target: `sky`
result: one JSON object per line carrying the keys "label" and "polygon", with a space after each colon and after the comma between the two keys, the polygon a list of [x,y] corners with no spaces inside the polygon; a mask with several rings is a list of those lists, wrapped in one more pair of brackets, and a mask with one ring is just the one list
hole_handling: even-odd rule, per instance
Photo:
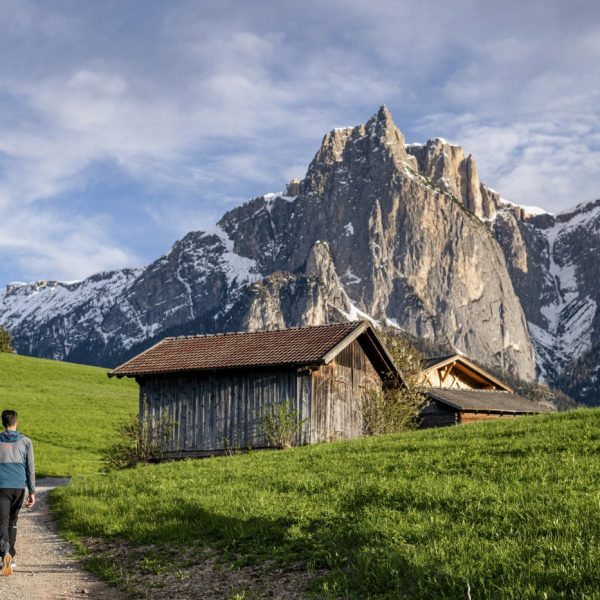
{"label": "sky", "polygon": [[225,211],[259,194],[282,190],[292,177],[302,178],[325,133],[333,128],[363,123],[385,103],[409,143],[440,136],[461,145],[477,159],[480,178],[510,201],[558,212],[600,196],[600,3],[594,0],[467,1],[295,0],[286,1],[86,0],[0,0],[0,287],[11,281],[76,280],[103,270],[144,265],[157,258],[188,231],[211,228]]}

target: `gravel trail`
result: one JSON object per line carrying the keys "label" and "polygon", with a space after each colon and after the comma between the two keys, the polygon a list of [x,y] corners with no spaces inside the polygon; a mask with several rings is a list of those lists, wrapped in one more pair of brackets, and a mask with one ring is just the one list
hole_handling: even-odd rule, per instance
{"label": "gravel trail", "polygon": [[56,525],[48,510],[48,491],[68,483],[68,479],[47,478],[39,480],[37,487],[36,504],[31,511],[25,508],[21,510],[18,523],[17,554],[15,558],[17,567],[13,575],[9,577],[2,577],[0,572],[0,597],[12,600],[57,600],[77,598],[81,599],[90,598],[102,600],[120,600],[125,597],[118,591],[83,570],[81,564],[75,556],[74,548],[56,533]]}

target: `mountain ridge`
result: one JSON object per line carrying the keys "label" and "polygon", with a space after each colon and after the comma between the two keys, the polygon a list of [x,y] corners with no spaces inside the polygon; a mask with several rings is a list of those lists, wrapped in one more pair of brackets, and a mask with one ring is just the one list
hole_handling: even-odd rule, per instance
{"label": "mountain ridge", "polygon": [[[212,232],[189,232],[161,257],[144,268],[98,274],[79,282],[11,285],[0,299],[0,322],[12,331],[18,351],[58,358],[113,363],[170,332],[212,332],[328,322],[360,314],[465,353],[485,363],[510,370],[526,380],[536,376],[536,366],[543,378],[554,383],[569,362],[558,346],[564,341],[574,300],[586,301],[594,326],[586,322],[575,359],[586,354],[596,331],[600,331],[595,288],[585,297],[566,276],[573,244],[569,232],[597,221],[583,203],[564,215],[532,214],[527,208],[509,203],[479,180],[475,159],[460,147],[437,138],[420,145],[407,144],[385,106],[364,124],[327,132],[303,180],[287,187],[286,192],[256,197],[224,214]],[[578,277],[582,267],[579,262],[572,269]],[[547,238],[558,222],[555,237]]]}

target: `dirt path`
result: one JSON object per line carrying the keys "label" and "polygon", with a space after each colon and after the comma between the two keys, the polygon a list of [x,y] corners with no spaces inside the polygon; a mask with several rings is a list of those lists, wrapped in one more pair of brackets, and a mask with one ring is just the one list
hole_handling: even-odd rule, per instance
{"label": "dirt path", "polygon": [[56,487],[67,484],[67,479],[48,478],[38,481],[36,504],[32,511],[23,508],[20,513],[16,548],[17,554],[15,558],[17,567],[13,575],[6,578],[0,577],[0,597],[12,600],[54,600],[80,598],[90,598],[104,600],[119,600],[124,597],[114,588],[108,586],[83,570],[79,561],[74,556],[74,548],[57,535],[55,524],[48,510],[48,492]]}

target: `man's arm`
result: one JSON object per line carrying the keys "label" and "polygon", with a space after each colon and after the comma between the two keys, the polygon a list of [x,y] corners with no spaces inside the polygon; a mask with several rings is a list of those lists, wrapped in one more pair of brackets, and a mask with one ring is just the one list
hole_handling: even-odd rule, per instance
{"label": "man's arm", "polygon": [[26,504],[27,508],[33,506],[35,502],[35,495],[36,491],[35,486],[35,463],[34,458],[33,445],[30,441],[27,451],[25,467],[26,473],[26,478],[27,486],[29,491],[29,495]]}

